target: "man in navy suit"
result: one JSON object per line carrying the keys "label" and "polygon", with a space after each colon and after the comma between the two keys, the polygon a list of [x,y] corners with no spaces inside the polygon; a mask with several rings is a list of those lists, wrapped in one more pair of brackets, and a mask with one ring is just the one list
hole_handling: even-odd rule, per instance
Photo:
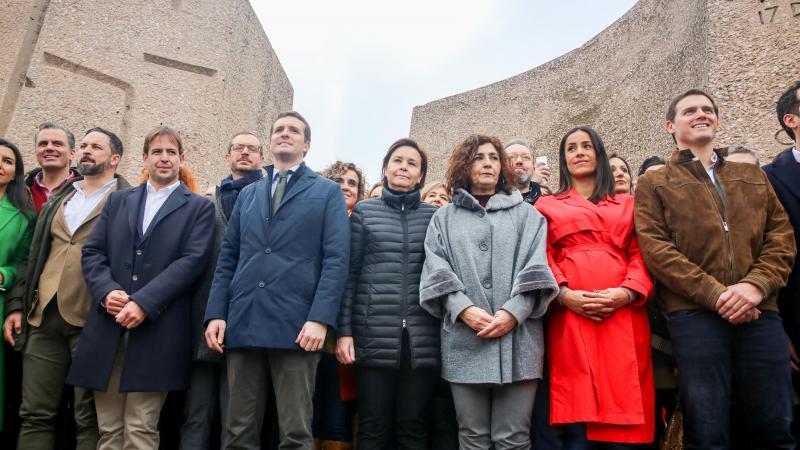
{"label": "man in navy suit", "polygon": [[[763,167],[777,196],[787,213],[793,226],[796,243],[800,249],[800,150],[800,92],[800,80],[785,91],[777,103],[777,113],[779,122],[786,133],[794,142],[794,147],[783,152],[771,163]],[[800,258],[796,258],[793,269],[786,286],[779,292],[778,303],[785,328],[790,338],[791,345],[792,367],[795,372],[800,372],[800,362],[796,350],[800,349],[800,285]]]}
{"label": "man in navy suit", "polygon": [[214,206],[208,199],[192,193],[179,179],[179,169],[184,157],[182,141],[174,129],[159,126],[145,137],[143,159],[149,179],[134,189],[117,192],[110,196],[92,233],[83,247],[82,263],[86,280],[95,302],[88,315],[67,380],[69,384],[94,389],[100,438],[97,449],[157,449],[159,445],[158,419],[168,391],[185,390],[188,386],[191,357],[191,303],[195,281],[206,265],[212,249],[214,233]]}
{"label": "man in navy suit", "polygon": [[271,129],[270,146],[275,165],[267,167],[267,177],[246,187],[237,198],[221,248],[205,316],[207,326],[205,337],[210,348],[227,355],[229,402],[226,428],[228,449],[258,449],[268,381],[274,386],[279,420],[281,449],[313,449],[311,426],[313,394],[316,370],[328,327],[335,327],[341,299],[346,281],[349,257],[349,226],[344,199],[337,184],[318,175],[303,162],[310,145],[310,127],[302,115],[292,111],[279,114]]}

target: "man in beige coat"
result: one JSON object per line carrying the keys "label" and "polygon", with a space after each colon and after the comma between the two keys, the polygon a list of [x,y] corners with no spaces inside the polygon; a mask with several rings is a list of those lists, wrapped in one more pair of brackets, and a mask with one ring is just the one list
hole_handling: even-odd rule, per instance
{"label": "man in beige coat", "polygon": [[[37,449],[54,448],[56,419],[67,372],[92,299],[83,277],[81,263],[82,245],[91,232],[110,192],[129,187],[128,182],[115,174],[123,152],[122,142],[115,134],[101,128],[93,128],[86,133],[80,145],[78,166],[81,177],[70,181],[44,205],[37,221],[25,276],[20,276],[7,301],[7,314],[3,328],[5,339],[23,352],[22,406],[19,410],[22,423],[17,449]],[[77,449],[95,449],[98,440],[97,423],[91,392],[76,387],[74,403],[77,432]]]}

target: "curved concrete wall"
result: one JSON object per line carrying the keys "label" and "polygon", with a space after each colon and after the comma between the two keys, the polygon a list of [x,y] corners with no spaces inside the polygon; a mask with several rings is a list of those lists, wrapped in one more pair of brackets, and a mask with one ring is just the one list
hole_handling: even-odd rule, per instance
{"label": "curved concrete wall", "polygon": [[276,113],[292,108],[293,89],[256,16],[247,0],[171,0],[149,1],[101,0],[6,0],[0,15],[4,44],[0,51],[0,134],[19,144],[26,154],[26,168],[35,166],[33,143],[35,128],[41,122],[51,120],[68,125],[79,139],[88,127],[103,126],[119,134],[126,146],[121,172],[134,182],[139,179],[141,167],[142,140],[148,130],[161,124],[172,126],[181,131],[187,150],[187,161],[202,186],[217,181],[229,172],[222,161],[229,137],[237,131],[252,130],[265,139]]}
{"label": "curved concrete wall", "polygon": [[[719,145],[742,144],[758,150],[764,161],[785,147],[774,139],[779,128],[773,108],[778,97],[800,74],[797,54],[800,41],[800,2],[792,0],[766,1],[698,0],[642,0],[619,20],[581,47],[541,66],[506,80],[416,107],[413,111],[410,134],[432,154],[430,180],[442,177],[446,169],[447,158],[455,144],[472,132],[492,133],[504,140],[523,136],[533,143],[539,153],[548,155],[551,167],[557,168],[558,143],[563,134],[574,125],[590,125],[599,131],[609,151],[626,155],[634,171],[645,157],[655,154],[667,157],[675,146],[664,128],[666,108],[674,96],[692,87],[704,88],[720,102],[723,132],[719,135]],[[550,179],[550,187],[557,187],[557,176]]]}

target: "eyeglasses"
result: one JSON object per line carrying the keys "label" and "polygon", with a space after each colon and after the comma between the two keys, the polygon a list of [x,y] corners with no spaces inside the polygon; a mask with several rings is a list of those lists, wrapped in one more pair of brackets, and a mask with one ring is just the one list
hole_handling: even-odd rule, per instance
{"label": "eyeglasses", "polygon": [[358,186],[358,182],[356,180],[350,179],[345,179],[341,177],[338,177],[333,179],[337,184],[345,184],[350,187],[355,188],[359,187]]}
{"label": "eyeglasses", "polygon": [[253,153],[260,152],[260,146],[251,145],[237,144],[232,146],[231,150],[238,153],[243,151],[247,149],[249,153]]}
{"label": "eyeglasses", "polygon": [[508,155],[508,160],[513,162],[514,161],[519,158],[521,158],[523,162],[531,162],[533,161],[533,157],[529,154],[518,154],[514,155]]}

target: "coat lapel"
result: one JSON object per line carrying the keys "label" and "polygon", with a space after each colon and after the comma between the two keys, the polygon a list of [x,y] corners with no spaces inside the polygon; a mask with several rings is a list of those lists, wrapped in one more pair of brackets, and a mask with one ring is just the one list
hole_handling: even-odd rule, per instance
{"label": "coat lapel", "polygon": [[300,178],[295,181],[293,178],[290,182],[294,182],[289,191],[284,195],[276,213],[280,210],[282,206],[288,203],[292,199],[300,193],[311,186],[313,179],[318,176],[314,172],[303,165],[302,168],[302,173],[297,174]]}
{"label": "coat lapel", "polygon": [[144,235],[142,241],[147,240],[154,230],[162,220],[177,209],[189,202],[187,198],[191,195],[191,192],[182,182],[169,197],[156,214]]}
{"label": "coat lapel", "polygon": [[77,234],[80,229],[90,222],[95,218],[100,215],[107,201],[107,199],[110,194],[118,189],[118,184],[111,188],[104,196],[104,197],[87,216],[78,227],[73,234]]}
{"label": "coat lapel", "polygon": [[8,199],[7,194],[0,201],[0,231],[6,227],[20,212],[14,207]]}
{"label": "coat lapel", "polygon": [[139,214],[142,197],[142,190],[146,189],[145,183],[143,183],[129,191],[124,203],[127,210],[130,228],[131,232],[131,236],[136,236],[138,239],[139,231],[137,221]]}
{"label": "coat lapel", "polygon": [[774,171],[775,175],[798,200],[800,200],[800,184],[797,179],[798,171],[796,167],[797,163],[792,152],[790,152],[775,163],[776,170]]}

